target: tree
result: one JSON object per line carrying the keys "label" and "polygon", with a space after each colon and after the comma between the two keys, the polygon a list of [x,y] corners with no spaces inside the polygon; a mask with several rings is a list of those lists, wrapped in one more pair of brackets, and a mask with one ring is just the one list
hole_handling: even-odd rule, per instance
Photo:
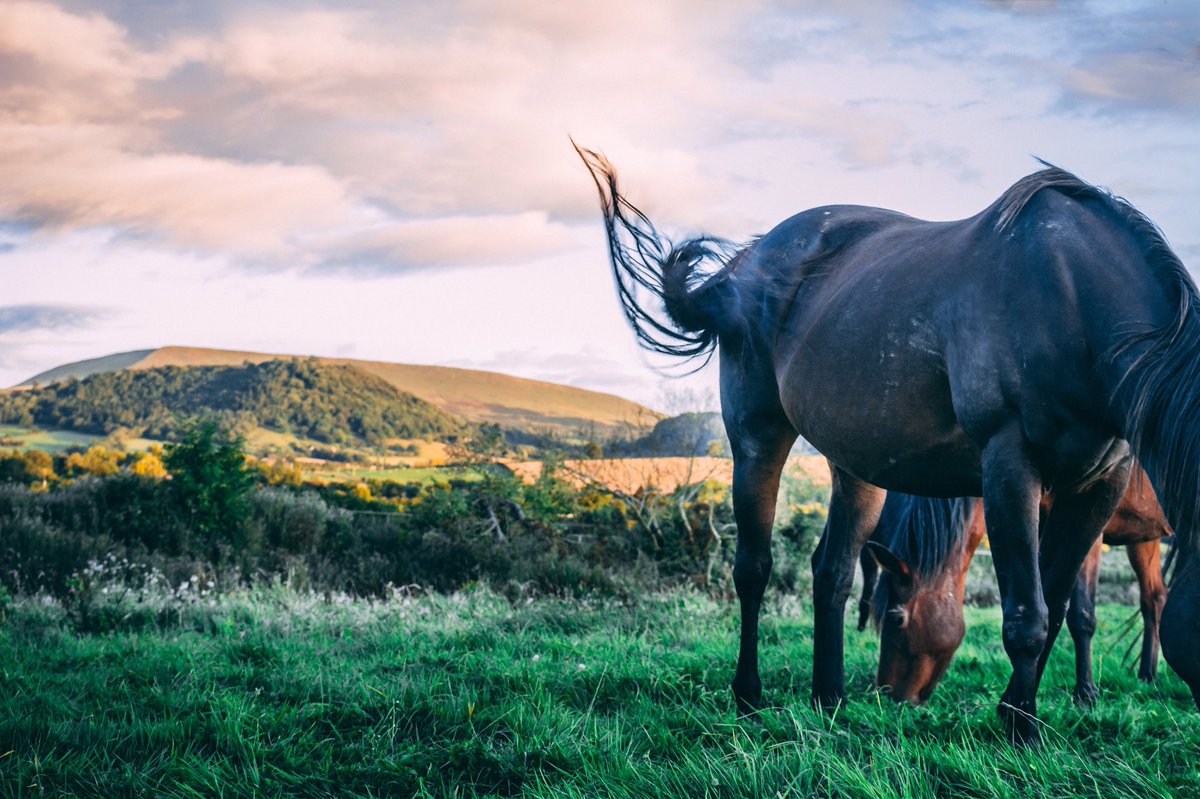
{"label": "tree", "polygon": [[208,547],[210,557],[215,561],[222,560],[223,549],[241,544],[249,511],[248,494],[255,482],[254,473],[247,467],[242,437],[230,435],[215,419],[207,418],[189,424],[180,442],[167,448],[164,460],[171,482],[171,490],[194,531]]}
{"label": "tree", "polygon": [[143,454],[133,463],[132,470],[134,474],[141,477],[159,479],[167,477],[167,470],[158,452],[150,451]]}
{"label": "tree", "polygon": [[84,453],[73,453],[68,457],[67,466],[71,471],[77,474],[88,474],[98,477],[109,477],[118,473],[120,469],[121,454],[102,446],[93,446]]}

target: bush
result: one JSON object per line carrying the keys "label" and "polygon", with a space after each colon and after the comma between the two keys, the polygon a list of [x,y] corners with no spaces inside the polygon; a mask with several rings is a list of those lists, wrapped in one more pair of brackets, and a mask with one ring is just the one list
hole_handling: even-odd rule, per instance
{"label": "bush", "polygon": [[[15,593],[46,592],[75,601],[77,625],[109,627],[95,601],[98,576],[94,564],[106,564],[105,579],[128,579],[135,595],[155,573],[167,585],[177,586],[196,577],[221,589],[282,581],[298,589],[379,597],[408,584],[449,592],[482,580],[505,594],[625,594],[691,583],[716,595],[732,595],[733,523],[727,488],[715,484],[687,489],[672,495],[621,496],[599,488],[575,489],[549,469],[530,486],[507,474],[491,473],[478,482],[426,486],[414,497],[377,498],[386,491],[322,487],[291,488],[280,485],[247,488],[236,442],[207,427],[166,455],[173,479],[165,481],[124,473],[103,478],[85,477],[41,494],[21,485],[0,485],[0,584]],[[802,578],[799,553],[812,539],[820,514],[802,503],[778,535],[776,583],[791,591]],[[127,564],[114,573],[112,563]]]}
{"label": "bush", "polygon": [[242,440],[223,431],[218,422],[211,418],[201,420],[188,425],[180,442],[167,448],[164,462],[171,479],[171,490],[184,513],[190,527],[203,541],[209,558],[218,563],[230,557],[233,551],[247,544],[245,524],[248,516],[247,496],[255,482],[255,475],[247,466]]}

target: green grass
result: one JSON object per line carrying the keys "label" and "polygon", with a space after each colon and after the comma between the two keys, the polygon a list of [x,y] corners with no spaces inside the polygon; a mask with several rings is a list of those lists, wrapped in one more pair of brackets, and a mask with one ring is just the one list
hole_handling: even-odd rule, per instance
{"label": "green grass", "polygon": [[72,447],[90,447],[104,440],[102,436],[59,430],[47,430],[39,428],[8,425],[0,425],[0,438],[4,443],[0,444],[0,448],[13,447],[20,449],[29,449],[40,450],[52,453],[64,451]]}
{"label": "green grass", "polygon": [[766,613],[762,636],[763,680],[769,699],[778,705],[759,724],[734,722],[729,689],[735,651],[736,606],[681,593],[651,597],[631,606],[541,600],[514,606],[483,590],[460,596],[333,604],[279,590],[181,606],[165,627],[78,637],[61,609],[25,599],[15,603],[0,634],[0,796],[484,796],[581,797],[903,796],[1030,797],[1199,795],[1200,720],[1182,683],[1165,667],[1156,686],[1142,686],[1110,647],[1131,608],[1104,605],[1096,648],[1101,707],[1088,713],[1071,706],[1071,645],[1059,646],[1040,695],[1046,746],[1034,752],[1005,744],[993,707],[1008,674],[996,610],[970,611],[968,641],[932,702],[924,708],[897,707],[872,690],[875,636],[849,632],[847,672],[851,701],[832,719],[809,710],[811,625],[807,602],[775,601]]}

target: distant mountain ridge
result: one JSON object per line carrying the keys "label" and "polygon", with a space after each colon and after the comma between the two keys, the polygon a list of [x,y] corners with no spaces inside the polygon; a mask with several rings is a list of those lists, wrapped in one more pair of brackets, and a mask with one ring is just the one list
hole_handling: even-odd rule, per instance
{"label": "distant mountain ridge", "polygon": [[446,440],[470,431],[467,423],[371,374],[352,366],[323,364],[315,360],[275,360],[236,366],[164,367],[97,372],[79,379],[58,380],[42,387],[0,395],[0,423],[67,430],[104,436],[122,431],[135,436],[176,441],[194,417],[216,415],[233,427],[249,431],[261,428],[324,444],[381,449],[398,439]]}
{"label": "distant mountain ridge", "polygon": [[[403,364],[342,358],[316,357],[317,363],[353,366],[451,414],[475,423],[494,423],[510,429],[568,434],[593,429],[601,437],[642,432],[664,417],[659,413],[616,395],[485,371],[449,367]],[[165,366],[239,366],[247,362],[255,364],[278,360],[308,360],[311,356],[287,355],[213,349],[168,346],[160,348],[118,353],[59,366],[25,380],[20,386],[41,385],[105,372],[152,369]]]}

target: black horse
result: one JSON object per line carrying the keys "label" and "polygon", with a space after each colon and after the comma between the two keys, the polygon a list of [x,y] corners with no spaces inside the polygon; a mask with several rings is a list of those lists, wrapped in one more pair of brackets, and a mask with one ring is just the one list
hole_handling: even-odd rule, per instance
{"label": "black horse", "polygon": [[[1163,654],[1200,699],[1200,569],[1194,525],[1200,493],[1200,310],[1196,286],[1158,229],[1130,204],[1051,166],[1017,182],[987,209],[966,220],[934,223],[870,207],[832,206],[801,212],[741,249],[709,237],[672,244],[619,192],[613,167],[595,152],[579,149],[600,191],[610,255],[623,308],[645,348],[684,357],[710,355],[719,342],[722,412],[734,456],[734,505],[739,534],[733,574],[742,609],[741,647],[733,687],[740,713],[762,707],[756,647],[761,600],[772,566],[770,542],[780,468],[799,433],[833,464],[833,488],[828,523],[814,559],[814,701],[828,710],[844,700],[844,610],[860,548],[875,527],[887,489],[927,496],[982,496],[1002,599],[1004,644],[1014,670],[999,707],[1013,741],[1037,742],[1036,694],[1049,645],[1058,633],[1079,567],[1125,491],[1133,451],[1144,466],[1178,538],[1175,584],[1162,617]],[[1056,496],[1039,549],[1039,500],[1046,489]],[[666,320],[646,304],[647,293],[662,299]],[[716,258],[721,267],[705,276],[697,269]]]}

